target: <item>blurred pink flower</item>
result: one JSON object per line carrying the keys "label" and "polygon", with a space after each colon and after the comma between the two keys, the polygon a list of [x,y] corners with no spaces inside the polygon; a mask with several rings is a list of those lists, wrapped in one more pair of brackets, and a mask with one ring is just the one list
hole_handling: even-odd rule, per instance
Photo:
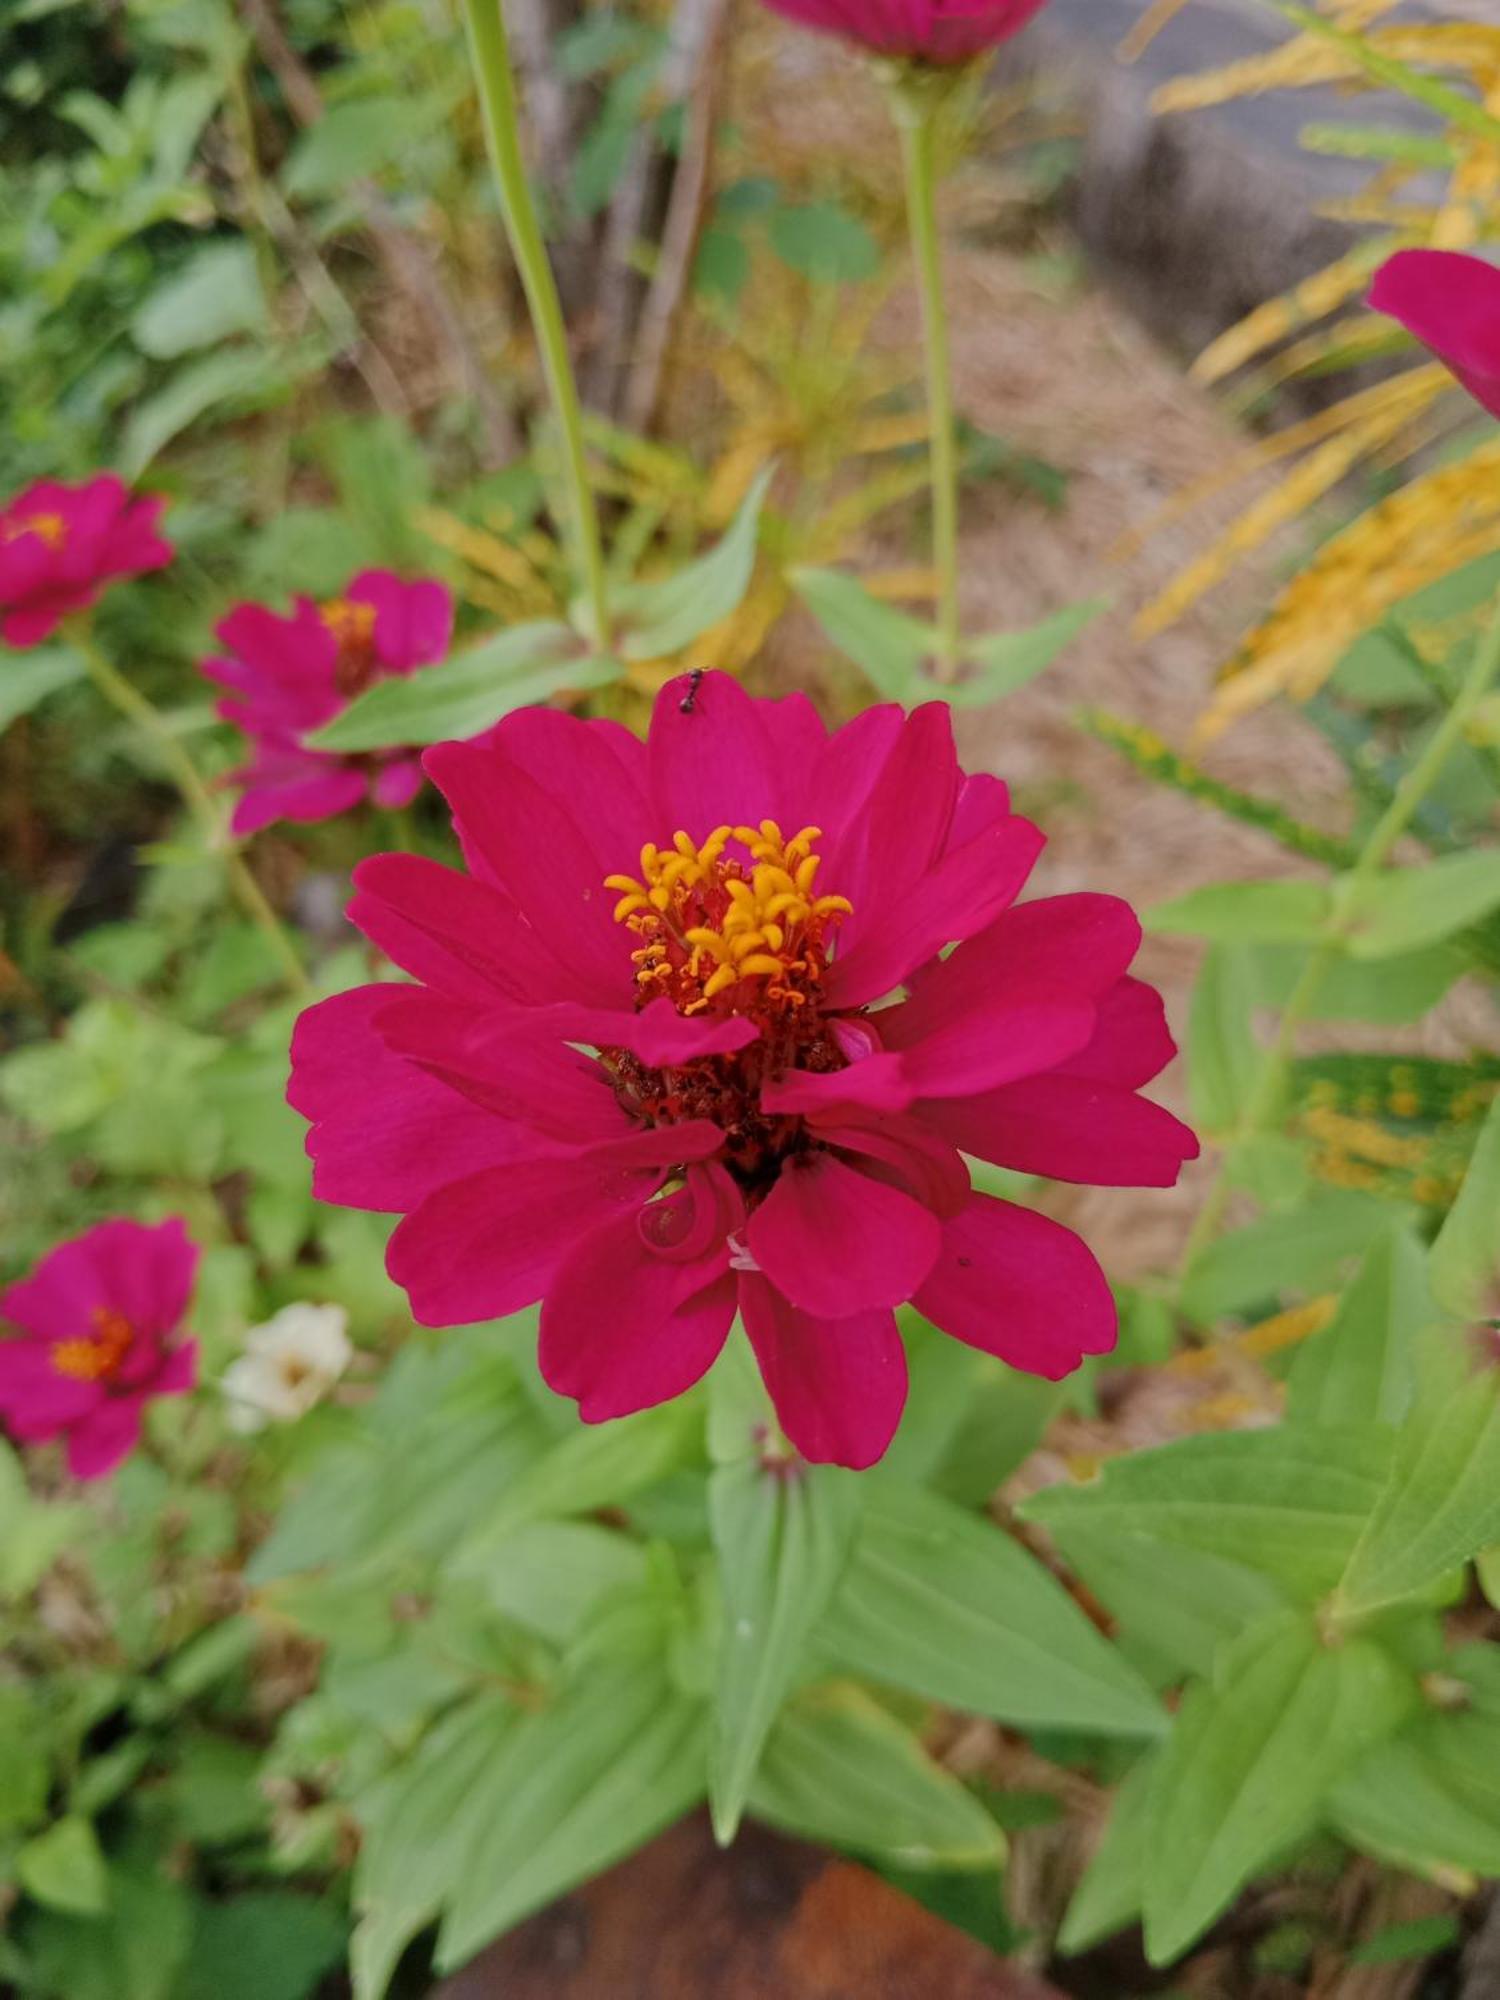
{"label": "blurred pink flower", "polygon": [[354,757],[306,748],[304,737],[330,721],[373,682],[442,661],[449,649],[453,622],[452,596],[436,581],[404,582],[389,572],[371,569],[356,576],[340,596],[322,603],[299,597],[291,615],[278,615],[263,605],[247,603],[235,607],[216,629],[226,654],[206,660],[202,671],[235,697],[219,701],[218,712],[250,736],[254,754],[230,778],[242,792],[232,820],[235,833],[246,835],[280,819],[309,823],[334,817],[372,796],[379,805],[398,809],[413,800],[423,781],[418,754],[399,749]]}
{"label": "blurred pink flower", "polygon": [[879,55],[941,66],[960,65],[1013,37],[1038,13],[1045,0],[766,0],[773,11],[814,30],[836,34]]}
{"label": "blurred pink flower", "polygon": [[1377,272],[1367,301],[1372,308],[1395,318],[1454,373],[1458,380],[1490,414],[1500,417],[1500,268],[1479,257],[1454,251],[1411,249],[1396,252]]}
{"label": "blurred pink flower", "polygon": [[157,532],[164,501],[159,495],[135,499],[118,476],[104,473],[76,487],[45,480],[31,485],[0,510],[0,635],[11,647],[26,648],[46,640],[64,618],[93,604],[109,581],[161,568],[173,558],[173,547]]}
{"label": "blurred pink flower", "polygon": [[200,1255],[176,1218],[152,1227],[119,1218],[101,1224],[53,1249],[27,1278],[0,1295],[0,1317],[20,1330],[16,1337],[0,1339],[0,1418],[13,1437],[24,1442],[66,1438],[69,1470],[83,1481],[111,1472],[138,1443],[143,1407],[155,1397],[184,1393],[195,1384],[197,1342],[178,1338]]}
{"label": "blurred pink flower", "polygon": [[1029,1173],[1096,1184],[1170,1185],[1197,1145],[1186,1126],[1137,1092],[1174,1054],[1157,994],[1125,974],[1141,934],[1128,905],[1108,895],[1066,895],[1012,907],[1043,842],[995,778],[960,772],[946,706],[872,708],[830,736],[804,696],[761,702],[715,673],[668,683],[644,744],[617,725],[533,707],[508,716],[485,742],[431,750],[425,767],[451,803],[469,874],[409,854],[378,855],[359,866],[350,917],[418,983],[362,986],[308,1010],[294,1033],[291,1101],[310,1121],[316,1192],[326,1200],[400,1214],[387,1265],[425,1325],[488,1321],[541,1300],[540,1369],[593,1422],[676,1397],[709,1369],[739,1311],[786,1434],[807,1458],[865,1467],[885,1452],[906,1398],[906,1364],[893,1310],[908,1300],[944,1333],[1050,1379],[1114,1344],[1115,1310],[1099,1265],[1075,1234],[1031,1208],[972,1191],[963,1152]]}

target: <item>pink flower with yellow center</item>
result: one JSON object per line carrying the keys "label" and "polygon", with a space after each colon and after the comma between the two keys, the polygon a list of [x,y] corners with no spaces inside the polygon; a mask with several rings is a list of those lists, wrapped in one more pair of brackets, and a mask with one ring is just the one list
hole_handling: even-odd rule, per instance
{"label": "pink flower with yellow center", "polygon": [[12,647],[27,648],[45,641],[65,618],[92,605],[110,581],[158,569],[170,561],[175,551],[157,531],[164,502],[159,496],[134,498],[120,479],[107,473],[75,487],[51,481],[36,482],[0,509],[0,636]]}
{"label": "pink flower with yellow center", "polygon": [[205,661],[202,672],[232,692],[218,704],[219,715],[239,726],[252,741],[253,757],[230,776],[241,793],[233,818],[233,831],[245,836],[279,819],[310,823],[331,818],[371,798],[392,809],[411,803],[423,781],[418,754],[400,749],[362,756],[341,756],[306,747],[305,738],[342,712],[354,698],[378,680],[444,660],[452,637],[453,607],[449,591],[434,580],[406,583],[389,572],[374,570],[356,576],[340,596],[320,603],[301,597],[290,615],[280,615],[259,604],[240,604],[216,628],[225,653]]}
{"label": "pink flower with yellow center", "polygon": [[1397,252],[1378,270],[1367,301],[1371,307],[1396,319],[1454,373],[1458,380],[1490,414],[1500,417],[1500,268],[1477,256],[1454,251],[1411,249]]}
{"label": "pink flower with yellow center", "polygon": [[0,1318],[18,1330],[13,1337],[0,1338],[0,1417],[11,1436],[24,1443],[66,1438],[69,1470],[80,1480],[96,1479],[114,1469],[138,1443],[144,1406],[156,1397],[185,1393],[195,1384],[197,1343],[180,1336],[200,1254],[176,1219],[150,1227],[123,1218],[103,1223],[51,1250],[31,1275],[0,1295]]}
{"label": "pink flower with yellow center", "polygon": [[767,0],[773,10],[805,27],[839,36],[880,56],[943,67],[961,64],[995,48],[1019,32],[1041,8],[1045,0]]}
{"label": "pink flower with yellow center", "polygon": [[786,1434],[807,1458],[864,1467],[885,1451],[906,1399],[906,1363],[893,1309],[908,1301],[946,1334],[1051,1379],[1114,1344],[1115,1310],[1099,1265],[1075,1234],[1035,1210],[972,1190],[964,1154],[1068,1181],[1169,1186],[1197,1143],[1177,1118],[1136,1093],[1174,1054],[1158,996],[1126,973],[1141,934],[1128,905],[1108,895],[1066,895],[1014,906],[1043,841],[997,779],[960,772],[946,706],[873,708],[830,735],[805,697],[757,702],[725,675],[681,676],[660,695],[647,744],[616,725],[534,708],[509,716],[483,744],[441,746],[425,762],[452,807],[469,874],[411,855],[378,855],[358,867],[351,917],[417,983],[365,985],[304,1013],[294,1037],[291,1101],[307,1118],[320,1197],[400,1215],[387,1263],[425,1325],[486,1321],[541,1301],[540,1369],[593,1422],[676,1397],[705,1374],[740,1314]]}

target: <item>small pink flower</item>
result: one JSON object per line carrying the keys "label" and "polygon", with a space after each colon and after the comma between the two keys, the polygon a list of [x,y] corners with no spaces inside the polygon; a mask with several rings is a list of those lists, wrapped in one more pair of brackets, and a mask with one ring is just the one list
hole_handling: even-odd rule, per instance
{"label": "small pink flower", "polygon": [[116,476],[104,473],[77,487],[40,480],[0,508],[0,635],[11,647],[26,648],[46,640],[64,618],[93,604],[109,581],[158,569],[170,561],[175,551],[157,531],[164,501],[159,495],[136,499]]}
{"label": "small pink flower", "polygon": [[814,30],[838,35],[880,56],[942,66],[960,65],[1012,38],[1038,13],[1045,0],[767,0],[773,11]]}
{"label": "small pink flower", "polygon": [[1479,257],[1453,251],[1410,249],[1397,252],[1378,270],[1367,301],[1373,309],[1392,316],[1443,362],[1486,411],[1500,418],[1500,268]]}
{"label": "small pink flower", "polygon": [[1116,1313],[1100,1267],[1076,1235],[1035,1210],[973,1191],[963,1153],[1060,1180],[1170,1186],[1197,1143],[1178,1119],[1136,1093],[1174,1054],[1157,994],[1126,974],[1141,932],[1127,904],[1106,895],[1062,895],[1012,907],[1043,842],[996,779],[959,771],[947,706],[873,708],[830,736],[805,696],[762,702],[713,673],[667,684],[645,744],[617,725],[533,707],[510,715],[485,742],[430,750],[425,767],[450,801],[469,874],[409,854],[378,855],[358,867],[351,918],[418,983],[362,986],[308,1010],[294,1033],[291,1101],[310,1120],[315,1192],[331,1201],[401,1214],[387,1262],[423,1324],[488,1321],[541,1300],[540,1365],[548,1382],[597,1422],[678,1396],[707,1371],[740,1313],[786,1434],[807,1458],[865,1467],[884,1453],[906,1399],[906,1361],[893,1310],[908,1299],[946,1334],[1051,1379],[1113,1346]]}
{"label": "small pink flower", "polygon": [[356,576],[340,597],[320,603],[300,597],[289,616],[249,602],[235,607],[216,629],[226,654],[206,660],[202,671],[234,696],[218,703],[218,714],[241,727],[254,745],[251,760],[230,775],[242,793],[233,818],[233,831],[244,836],[280,819],[311,823],[337,816],[371,796],[382,806],[398,808],[411,802],[423,782],[418,754],[397,749],[372,756],[346,756],[305,748],[305,737],[330,721],[373,682],[439,662],[448,655],[454,610],[449,592],[435,580],[406,583],[387,571],[365,571]]}
{"label": "small pink flower", "polygon": [[69,1469],[80,1480],[93,1480],[113,1470],[138,1443],[144,1406],[155,1397],[185,1393],[195,1384],[197,1342],[178,1337],[195,1278],[199,1253],[176,1218],[152,1227],[118,1218],[99,1225],[51,1250],[29,1277],[0,1294],[0,1317],[20,1329],[17,1337],[0,1339],[0,1419],[13,1437],[25,1443],[66,1437]]}

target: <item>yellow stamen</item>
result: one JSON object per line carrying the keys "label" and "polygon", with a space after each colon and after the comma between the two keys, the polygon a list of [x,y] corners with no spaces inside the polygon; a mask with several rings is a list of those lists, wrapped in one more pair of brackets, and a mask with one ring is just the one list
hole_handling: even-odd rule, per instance
{"label": "yellow stamen", "polygon": [[66,542],[68,535],[68,525],[63,516],[53,512],[40,512],[16,517],[4,525],[4,540],[11,541],[29,533],[37,535],[49,549],[56,550]]}
{"label": "yellow stamen", "polygon": [[50,1358],[56,1372],[76,1380],[93,1381],[112,1377],[123,1363],[135,1339],[134,1329],[127,1317],[112,1308],[98,1307],[91,1314],[94,1330],[90,1335],[61,1341],[52,1346]]}

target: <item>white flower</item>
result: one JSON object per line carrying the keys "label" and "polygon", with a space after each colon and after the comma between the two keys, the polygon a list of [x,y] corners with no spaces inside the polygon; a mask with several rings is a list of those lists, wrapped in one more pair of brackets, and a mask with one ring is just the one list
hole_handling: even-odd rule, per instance
{"label": "white flower", "polygon": [[229,1424],[243,1434],[256,1431],[272,1421],[292,1421],[304,1415],[326,1395],[347,1367],[354,1350],[346,1335],[347,1315],[341,1306],[298,1303],[289,1305],[246,1335],[245,1352],[225,1369],[220,1384],[229,1401]]}

